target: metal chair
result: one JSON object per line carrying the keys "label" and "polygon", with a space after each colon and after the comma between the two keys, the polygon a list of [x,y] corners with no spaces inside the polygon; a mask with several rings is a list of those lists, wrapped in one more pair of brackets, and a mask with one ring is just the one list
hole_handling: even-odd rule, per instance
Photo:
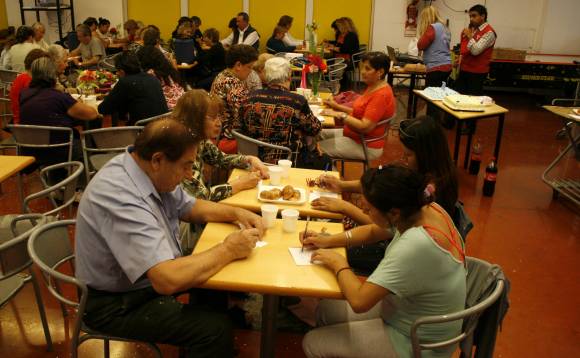
{"label": "metal chair", "polygon": [[[26,248],[29,237],[36,227],[44,224],[46,220],[42,214],[26,214],[13,218],[10,223],[10,228],[0,229],[0,306],[2,306],[16,295],[28,282],[32,282],[36,301],[38,307],[44,333],[47,345],[47,351],[52,351],[52,342],[46,316],[41,294],[36,276],[32,266],[32,262],[29,256]],[[31,221],[28,229],[20,233],[17,227],[19,222],[23,222],[26,220]],[[23,271],[28,272],[23,275]]]}
{"label": "metal chair", "polygon": [[339,94],[340,88],[340,83],[344,75],[347,65],[344,61],[340,62],[327,66],[327,73],[324,79],[321,83],[320,86],[324,88],[328,88],[333,95]]}
{"label": "metal chair", "polygon": [[154,121],[168,117],[170,117],[172,113],[173,112],[167,112],[167,113],[155,116],[148,118],[142,119],[135,122],[134,126],[141,126],[143,127],[150,123]]}
{"label": "metal chair", "polygon": [[11,85],[19,74],[19,72],[10,70],[2,69],[0,69],[0,87],[2,90],[2,95],[3,97],[7,97],[8,93],[10,90]]}
{"label": "metal chair", "polygon": [[[76,309],[71,342],[72,358],[78,357],[78,347],[84,342],[91,339],[102,339],[104,343],[104,351],[105,357],[109,357],[109,341],[140,342],[135,340],[109,335],[105,333],[96,331],[86,326],[82,321],[88,296],[88,289],[85,283],[75,277],[60,271],[68,264],[74,269],[74,255],[68,233],[69,226],[75,225],[76,220],[66,220],[47,224],[34,231],[28,242],[28,252],[33,261],[40,269],[49,291],[59,302]],[[65,296],[57,283],[73,287],[78,296],[77,300]],[[160,350],[154,343],[142,342],[152,349],[157,357],[162,357]]]}
{"label": "metal chair", "polygon": [[90,181],[91,175],[96,173],[99,170],[111,159],[115,156],[125,151],[127,146],[132,145],[140,132],[144,128],[140,126],[128,126],[126,127],[117,127],[105,128],[83,131],[81,134],[81,140],[86,179],[87,184]]}
{"label": "metal chair", "polygon": [[233,129],[232,133],[237,142],[237,149],[239,154],[250,155],[256,156],[265,162],[273,164],[277,163],[277,159],[283,159],[292,160],[292,152],[290,148],[261,141],[247,136]]}
{"label": "metal chair", "polygon": [[[502,294],[505,284],[503,280],[498,279],[495,287],[488,297],[482,300],[476,304],[463,310],[449,314],[443,315],[420,317],[413,322],[410,333],[413,353],[413,358],[421,358],[421,351],[426,350],[433,350],[447,348],[465,340],[472,340],[476,325],[469,325],[466,330],[465,324],[460,334],[447,340],[438,342],[421,343],[418,335],[418,331],[421,326],[431,324],[437,324],[456,321],[463,321],[471,319],[477,320],[482,313],[489,307],[497,301]],[[467,257],[468,273],[468,278],[471,271],[469,267],[475,265],[485,264],[490,265],[486,262],[472,257]],[[470,351],[466,356],[471,357]]]}
{"label": "metal chair", "polygon": [[359,65],[361,61],[362,56],[367,52],[365,49],[364,51],[360,51],[352,55],[351,58],[353,68],[352,69],[352,76],[351,78],[354,83],[355,90],[359,88],[358,87],[360,80],[360,70]]}

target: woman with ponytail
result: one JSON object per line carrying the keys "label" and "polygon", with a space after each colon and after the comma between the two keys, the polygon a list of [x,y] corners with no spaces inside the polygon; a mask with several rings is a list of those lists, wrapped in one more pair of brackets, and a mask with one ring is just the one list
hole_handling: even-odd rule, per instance
{"label": "woman with ponytail", "polygon": [[[319,327],[306,335],[302,344],[307,357],[411,357],[410,327],[416,319],[423,316],[448,314],[464,308],[466,296],[466,277],[464,244],[450,217],[440,205],[433,202],[432,188],[426,177],[404,166],[390,165],[368,170],[361,179],[366,211],[374,224],[358,227],[340,234],[326,236],[311,232],[301,233],[301,241],[305,247],[317,249],[312,256],[312,260],[320,262],[333,271],[346,300],[322,300],[317,313]],[[344,257],[326,248],[366,244],[382,239],[385,231],[391,231],[395,237],[386,249],[384,258],[364,284],[355,275]],[[423,327],[419,332],[420,341],[439,341],[448,339],[460,333],[461,321]],[[456,347],[446,349],[425,351],[422,357],[450,357]]]}

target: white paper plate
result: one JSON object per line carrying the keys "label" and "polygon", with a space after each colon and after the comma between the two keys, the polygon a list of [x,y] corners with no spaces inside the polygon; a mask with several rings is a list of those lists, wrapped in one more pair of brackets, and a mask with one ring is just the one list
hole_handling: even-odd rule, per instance
{"label": "white paper plate", "polygon": [[311,191],[309,195],[309,202],[313,202],[312,201],[321,197],[326,197],[335,198],[339,199],[340,197],[338,193],[323,191]]}
{"label": "white paper plate", "polygon": [[262,202],[282,204],[295,205],[300,205],[304,204],[308,200],[306,191],[304,188],[294,187],[294,189],[300,192],[300,200],[294,201],[283,200],[282,198],[274,200],[264,199],[260,198],[260,192],[265,191],[271,190],[275,188],[282,190],[285,185],[276,186],[264,185],[259,185],[258,188],[257,199]]}

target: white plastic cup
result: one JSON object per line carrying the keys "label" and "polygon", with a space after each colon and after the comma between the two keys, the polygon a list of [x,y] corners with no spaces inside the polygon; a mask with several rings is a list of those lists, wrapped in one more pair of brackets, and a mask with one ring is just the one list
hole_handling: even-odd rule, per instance
{"label": "white plastic cup", "polygon": [[296,232],[297,228],[297,223],[299,215],[299,214],[298,210],[294,209],[286,209],[281,212],[283,223],[283,231],[289,233],[291,233]]}
{"label": "white plastic cup", "polygon": [[283,159],[282,160],[278,160],[278,166],[282,168],[283,169],[282,178],[288,178],[289,176],[289,171],[292,166],[292,161]]}
{"label": "white plastic cup", "polygon": [[269,168],[270,182],[271,185],[278,185],[280,184],[284,169],[282,167],[278,166],[270,166]]}
{"label": "white plastic cup", "polygon": [[261,206],[261,210],[263,225],[267,228],[272,228],[275,224],[275,220],[277,216],[278,208],[276,205],[269,204],[265,204]]}

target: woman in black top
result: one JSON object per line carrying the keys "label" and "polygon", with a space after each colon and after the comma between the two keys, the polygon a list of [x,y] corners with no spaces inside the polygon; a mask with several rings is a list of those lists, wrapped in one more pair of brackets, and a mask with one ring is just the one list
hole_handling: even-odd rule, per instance
{"label": "woman in black top", "polygon": [[354,26],[351,19],[346,17],[344,17],[337,20],[336,23],[340,33],[338,37],[337,41],[335,45],[331,47],[336,57],[341,57],[345,58],[350,63],[351,56],[359,51],[359,40],[358,35]]}
{"label": "woman in black top", "polygon": [[209,28],[203,32],[203,44],[200,58],[201,60],[201,64],[205,71],[205,76],[197,82],[197,86],[206,90],[209,91],[214,78],[220,72],[225,69],[225,50],[219,39],[220,36],[219,31],[214,28]]}
{"label": "woman in black top", "polygon": [[273,54],[284,52],[294,52],[296,46],[288,46],[282,41],[287,31],[286,28],[279,26],[275,26],[272,36],[267,42],[267,52]]}

